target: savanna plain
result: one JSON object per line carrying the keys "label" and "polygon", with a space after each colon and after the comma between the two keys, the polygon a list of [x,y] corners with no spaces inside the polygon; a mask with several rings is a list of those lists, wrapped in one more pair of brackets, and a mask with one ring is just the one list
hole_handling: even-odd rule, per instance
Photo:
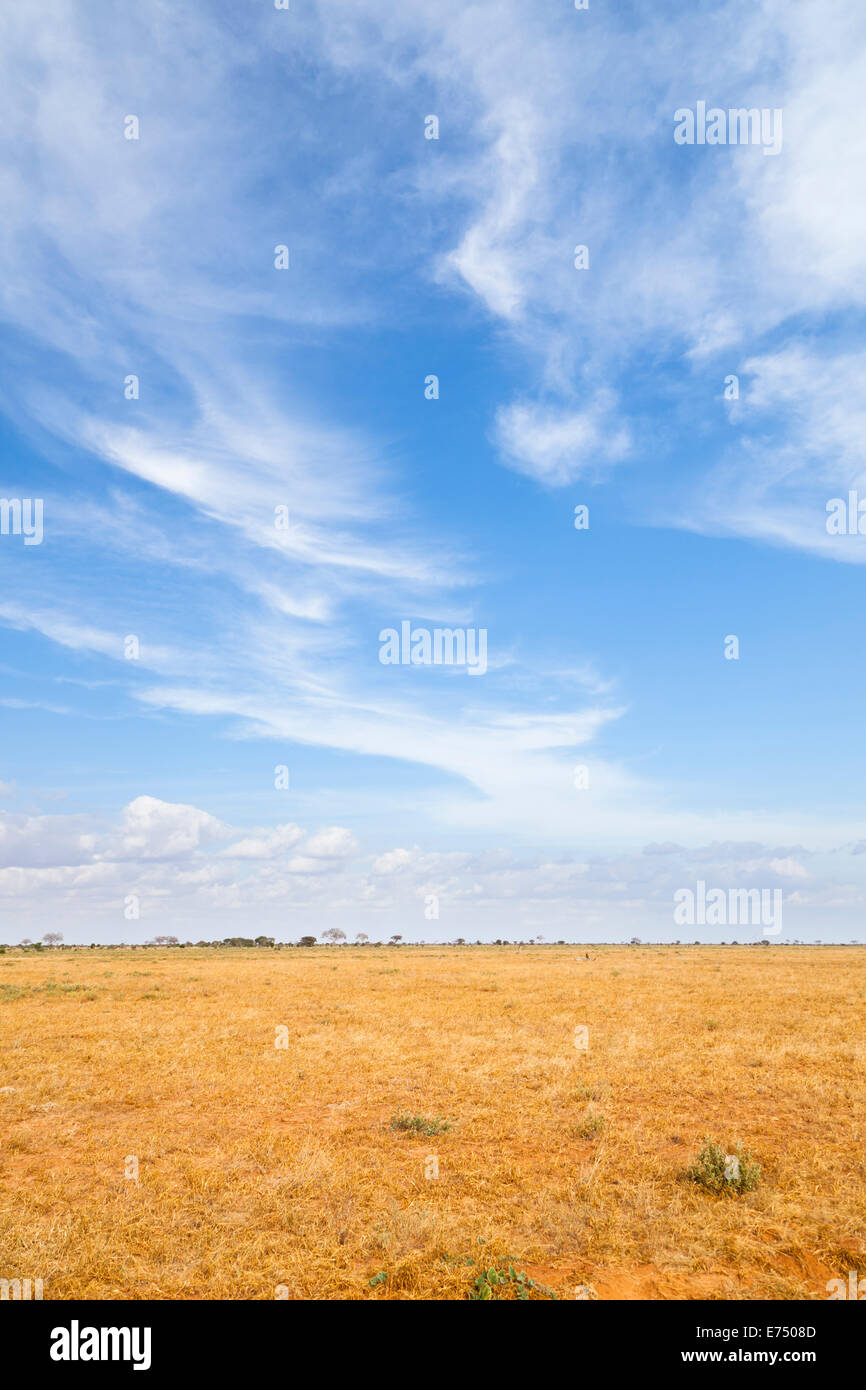
{"label": "savanna plain", "polygon": [[[42,1279],[45,1299],[715,1299],[827,1299],[827,1281],[866,1270],[866,1079],[863,1026],[866,997],[866,948],[773,946],[427,946],[268,948],[8,949],[0,958],[0,1277]],[[711,1188],[694,1178],[694,1165],[709,1140],[759,1171],[753,1186]]]}

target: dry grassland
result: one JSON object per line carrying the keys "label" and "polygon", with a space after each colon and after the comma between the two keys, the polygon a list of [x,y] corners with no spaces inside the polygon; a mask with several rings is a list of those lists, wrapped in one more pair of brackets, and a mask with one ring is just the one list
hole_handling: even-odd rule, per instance
{"label": "dry grassland", "polygon": [[[481,1271],[506,1261],[569,1300],[583,1284],[603,1298],[826,1299],[826,1280],[866,1269],[864,1006],[866,1002],[866,949],[765,947],[397,948],[65,950],[0,955],[0,1277],[43,1277],[45,1298],[274,1299],[466,1299]],[[761,1186],[751,1194],[712,1196],[683,1177],[705,1135],[750,1149],[762,1166]],[[433,1136],[390,1127],[399,1114],[445,1125]],[[588,1028],[588,1050],[575,1046],[575,1028]]]}

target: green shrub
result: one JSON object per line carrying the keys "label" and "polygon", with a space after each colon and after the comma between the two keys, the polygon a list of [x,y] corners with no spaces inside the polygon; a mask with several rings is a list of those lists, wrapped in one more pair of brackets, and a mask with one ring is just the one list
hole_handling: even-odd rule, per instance
{"label": "green shrub", "polygon": [[593,1139],[603,1130],[606,1122],[603,1114],[592,1112],[585,1116],[583,1120],[575,1128],[576,1136],[585,1139]]}
{"label": "green shrub", "polygon": [[476,1277],[468,1295],[470,1301],[487,1301],[495,1299],[515,1299],[528,1302],[532,1298],[558,1301],[558,1295],[554,1290],[528,1277],[524,1271],[517,1271],[511,1263],[490,1268]]}
{"label": "green shrub", "polygon": [[442,1117],[438,1117],[429,1120],[419,1116],[411,1116],[405,1113],[400,1113],[392,1117],[390,1126],[392,1130],[422,1134],[426,1136],[433,1136],[451,1129],[451,1124]]}
{"label": "green shrub", "polygon": [[697,1158],[687,1170],[686,1177],[712,1194],[733,1193],[740,1194],[755,1190],[761,1180],[761,1168],[751,1154],[737,1145],[733,1153],[727,1154],[723,1146],[707,1138]]}

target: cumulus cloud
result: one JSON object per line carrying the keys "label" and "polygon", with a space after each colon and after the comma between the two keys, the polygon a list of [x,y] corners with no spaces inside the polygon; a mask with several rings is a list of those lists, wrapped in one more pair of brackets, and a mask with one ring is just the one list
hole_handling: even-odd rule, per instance
{"label": "cumulus cloud", "polygon": [[378,856],[373,862],[373,872],[378,875],[388,875],[393,874],[407,867],[412,862],[412,853],[404,848],[398,848]]}
{"label": "cumulus cloud", "polygon": [[232,844],[222,851],[223,857],[235,859],[264,860],[271,859],[285,853],[296,845],[304,836],[304,831],[293,823],[276,827],[273,831],[257,836],[247,837]]}
{"label": "cumulus cloud", "polygon": [[789,856],[785,858],[771,858],[768,862],[770,870],[779,877],[787,879],[806,879],[810,877],[808,870],[797,860]]}
{"label": "cumulus cloud", "polygon": [[304,854],[312,858],[323,860],[338,860],[347,858],[356,853],[359,846],[354,836],[349,830],[339,827],[330,827],[313,834],[304,845]]}
{"label": "cumulus cloud", "polygon": [[[505,849],[435,851],[420,846],[365,849],[347,827],[329,826],[310,832],[292,824],[244,832],[193,806],[138,797],[120,812],[115,827],[90,817],[0,815],[0,897],[15,905],[14,927],[8,920],[3,940],[16,939],[27,928],[54,925],[61,910],[67,940],[142,940],[160,930],[186,938],[244,933],[252,913],[258,928],[283,939],[336,924],[353,934],[361,928],[374,937],[400,932],[407,940],[512,937],[543,932],[547,939],[588,940],[638,936],[672,939],[682,934],[673,921],[674,893],[702,881],[712,888],[781,888],[792,935],[803,913],[826,909],[825,930],[847,935],[866,902],[866,864],[855,843],[827,851],[802,845],[762,844],[753,840],[649,844],[628,853],[596,854]],[[130,893],[140,901],[141,919],[131,926],[122,914]],[[431,898],[438,904],[439,917],[425,915]]]}
{"label": "cumulus cloud", "polygon": [[91,822],[80,816],[44,815],[15,815],[0,812],[0,867],[21,867],[77,865],[90,856],[93,848],[93,837],[87,833],[91,828]]}
{"label": "cumulus cloud", "polygon": [[110,849],[104,851],[104,857],[138,859],[168,859],[184,857],[208,842],[225,838],[229,830],[215,818],[193,806],[179,803],[169,803],[147,795],[137,797],[124,808],[119,831]]}

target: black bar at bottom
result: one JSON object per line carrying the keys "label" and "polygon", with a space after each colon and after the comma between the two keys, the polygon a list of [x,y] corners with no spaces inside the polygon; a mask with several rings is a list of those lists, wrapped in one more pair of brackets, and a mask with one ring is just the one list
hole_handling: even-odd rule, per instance
{"label": "black bar at bottom", "polygon": [[[539,1322],[530,1310],[488,1310],[377,1299],[375,1312],[368,1302],[163,1302],[0,1302],[0,1342],[6,1367],[48,1376],[50,1380],[91,1379],[104,1371],[137,1379],[213,1371],[222,1378],[280,1365],[289,1376],[311,1359],[332,1376],[342,1362],[348,1375],[377,1362],[383,1376],[391,1370],[403,1378],[417,1356],[431,1370],[438,1359],[447,1373],[449,1334],[455,1333],[463,1350],[451,1369],[463,1379],[473,1363],[495,1370],[496,1353],[510,1357],[524,1335],[528,1349],[548,1367],[554,1357],[577,1374],[593,1365],[611,1374],[680,1369],[687,1374],[713,1366],[730,1371],[755,1368],[774,1371],[804,1366],[826,1378],[860,1362],[865,1311],[836,1302],[690,1302],[579,1301],[547,1307]],[[415,1349],[407,1359],[398,1339],[411,1333]]]}

